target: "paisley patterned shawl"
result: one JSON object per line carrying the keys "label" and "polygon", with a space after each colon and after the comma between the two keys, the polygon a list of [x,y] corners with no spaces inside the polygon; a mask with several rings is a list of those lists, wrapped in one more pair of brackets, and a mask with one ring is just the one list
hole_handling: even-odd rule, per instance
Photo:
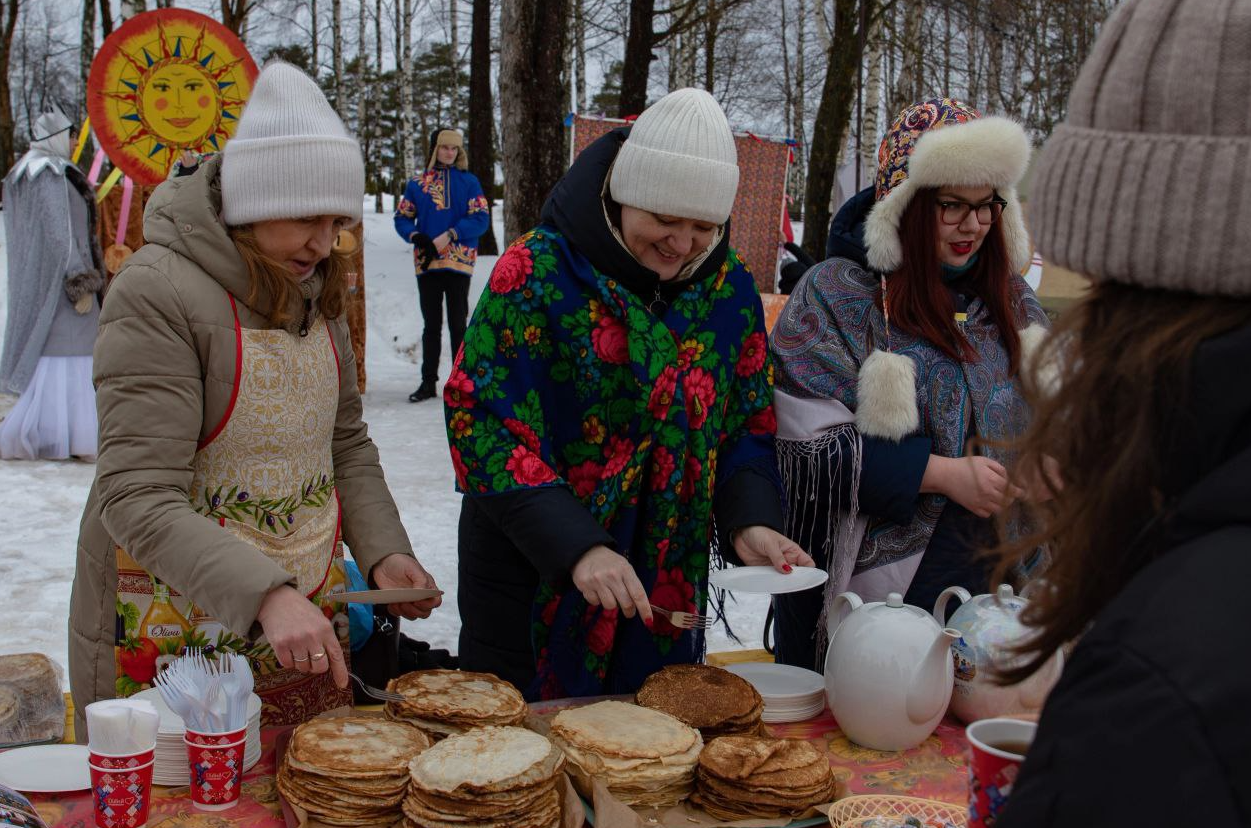
{"label": "paisley patterned shawl", "polygon": [[[716,480],[746,465],[775,467],[772,379],[761,304],[750,273],[732,250],[718,273],[690,285],[659,318],[625,287],[595,268],[554,229],[543,225],[516,241],[500,259],[479,302],[445,393],[450,448],[459,489],[475,497],[545,486],[567,486],[614,537],[619,551],[627,555],[654,605],[701,613],[707,601],[712,499]],[[532,631],[539,675],[530,697],[554,698],[621,691],[665,664],[696,661],[703,652],[702,632],[675,629],[658,617],[652,629],[587,604],[567,580],[544,583],[535,599]]]}
{"label": "paisley patterned shawl", "polygon": [[[885,337],[884,319],[876,297],[878,277],[846,259],[830,259],[815,266],[797,287],[772,332],[771,349],[777,367],[777,389],[800,399],[835,400],[852,412],[856,411],[856,386],[860,365]],[[920,434],[933,439],[932,453],[955,458],[965,454],[965,437],[973,432],[982,440],[1003,441],[1017,436],[1027,423],[1028,411],[1010,370],[1009,357],[987,308],[980,299],[973,299],[961,328],[980,357],[974,362],[956,362],[928,342],[892,327],[891,350],[910,357],[916,366]],[[854,573],[898,562],[924,551],[947,499],[941,495],[922,494],[913,521],[904,527],[882,520],[870,520],[856,554]],[[1012,289],[1019,330],[1033,323],[1050,325],[1031,288],[1018,276],[1013,276]],[[978,450],[1002,462],[1008,461],[1001,450],[987,445]],[[804,447],[786,445],[792,441],[779,439],[779,454]],[[788,490],[788,503],[800,501]],[[784,468],[784,484],[791,485]]]}

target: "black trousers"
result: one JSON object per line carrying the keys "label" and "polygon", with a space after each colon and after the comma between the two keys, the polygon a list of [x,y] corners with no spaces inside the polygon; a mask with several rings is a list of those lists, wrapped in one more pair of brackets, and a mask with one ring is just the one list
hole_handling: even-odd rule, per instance
{"label": "black trousers", "polygon": [[468,312],[468,300],[471,278],[468,274],[446,269],[441,269],[417,274],[420,306],[423,319],[421,378],[423,383],[433,383],[437,382],[441,349],[443,314],[443,305],[446,296],[448,322],[453,358],[459,352],[467,324]]}

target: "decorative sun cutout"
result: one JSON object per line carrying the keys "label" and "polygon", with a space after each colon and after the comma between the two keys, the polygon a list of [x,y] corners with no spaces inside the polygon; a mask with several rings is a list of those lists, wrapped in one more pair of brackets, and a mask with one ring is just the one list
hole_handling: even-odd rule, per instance
{"label": "decorative sun cutout", "polygon": [[200,152],[218,152],[234,132],[239,115],[250,94],[258,69],[239,38],[213,19],[184,9],[162,9],[134,16],[108,37],[93,61],[88,84],[88,112],[96,134],[110,159],[135,181],[152,185],[164,180],[174,161],[185,148]]}

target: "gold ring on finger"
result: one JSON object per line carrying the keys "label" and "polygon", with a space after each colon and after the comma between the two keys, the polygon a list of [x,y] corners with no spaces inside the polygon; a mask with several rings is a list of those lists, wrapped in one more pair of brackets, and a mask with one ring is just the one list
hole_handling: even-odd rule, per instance
{"label": "gold ring on finger", "polygon": [[292,661],[296,663],[301,663],[310,661],[308,657],[302,658],[298,658],[293,656]]}
{"label": "gold ring on finger", "polygon": [[311,654],[310,658],[313,660],[319,660],[325,657],[327,653],[322,652]]}

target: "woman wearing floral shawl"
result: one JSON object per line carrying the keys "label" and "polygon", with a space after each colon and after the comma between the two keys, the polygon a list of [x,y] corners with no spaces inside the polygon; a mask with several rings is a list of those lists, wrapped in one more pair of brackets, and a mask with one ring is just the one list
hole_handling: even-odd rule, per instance
{"label": "woman wearing floral shawl", "polygon": [[900,592],[906,602],[929,609],[943,588],[957,584],[977,593],[988,589],[988,573],[975,552],[994,539],[990,520],[1023,494],[1009,483],[1001,443],[1021,433],[1028,417],[1015,377],[1048,323],[1031,289],[1020,276],[1032,254],[1015,192],[1029,159],[1029,141],[1019,125],[1001,117],[984,117],[952,99],[934,99],[905,108],[882,141],[875,186],[853,197],[836,216],[829,246],[831,257],[811,270],[794,290],[772,333],[771,350],[777,369],[778,448],[789,507],[787,530],[831,572],[826,588],[773,598],[778,661],[820,670],[826,621],[823,615],[833,596],[849,588],[869,602]]}
{"label": "woman wearing floral shawl", "polygon": [[704,613],[711,549],[745,564],[774,566],[781,571],[813,562],[781,533],[782,513],[773,439],[772,381],[761,304],[750,273],[728,244],[728,218],[739,181],[735,147],[724,113],[708,93],[688,88],[670,94],[642,113],[632,128],[614,131],[585,150],[549,197],[539,226],[523,236],[500,258],[473,316],[444,397],[452,459],[463,500],[459,534],[460,659],[464,669],[494,672],[536,699],[632,692],[663,664],[698,662],[704,652],[702,631],[675,629],[650,608]]}

